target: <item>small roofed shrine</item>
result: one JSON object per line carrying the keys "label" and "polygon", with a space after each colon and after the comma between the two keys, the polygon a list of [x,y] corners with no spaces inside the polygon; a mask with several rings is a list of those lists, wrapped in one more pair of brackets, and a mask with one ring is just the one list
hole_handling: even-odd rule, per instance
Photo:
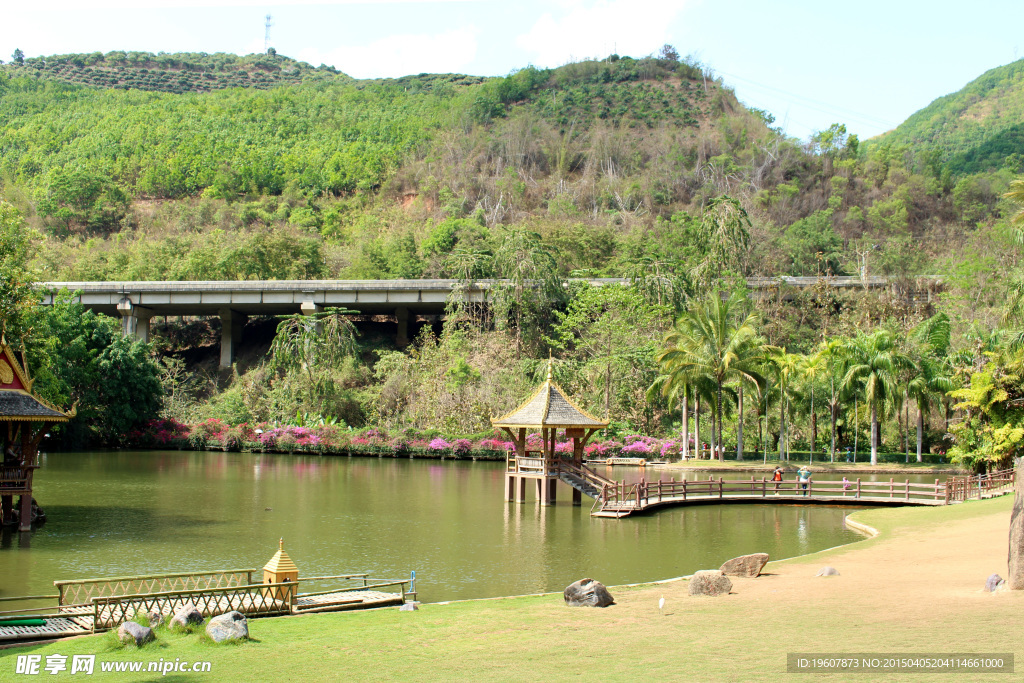
{"label": "small roofed shrine", "polygon": [[[561,480],[573,488],[573,504],[580,505],[583,491],[594,496],[594,475],[582,463],[584,446],[594,433],[608,426],[608,422],[592,415],[572,401],[552,378],[552,367],[549,360],[546,380],[526,401],[517,408],[503,416],[491,419],[492,425],[501,429],[510,436],[515,448],[507,457],[505,490],[507,501],[525,502],[527,481],[535,481],[537,499],[541,505],[554,505],[556,496],[556,483]],[[530,449],[527,433],[540,431],[539,449]],[[558,446],[558,430],[564,430],[564,436],[572,447]]]}
{"label": "small roofed shrine", "polygon": [[[2,438],[3,458],[0,468],[0,521],[4,525],[17,525],[21,531],[30,531],[32,523],[39,514],[32,495],[34,471],[39,468],[38,445],[52,424],[66,422],[75,415],[74,411],[63,412],[31,392],[33,381],[29,376],[24,363],[24,350],[20,363],[4,338],[0,340],[0,434]],[[18,506],[14,506],[15,495],[19,497]]]}

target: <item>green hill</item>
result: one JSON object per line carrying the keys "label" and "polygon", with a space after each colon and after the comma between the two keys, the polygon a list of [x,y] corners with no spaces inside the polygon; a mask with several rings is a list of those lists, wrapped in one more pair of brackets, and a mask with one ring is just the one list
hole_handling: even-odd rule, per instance
{"label": "green hill", "polygon": [[12,78],[27,76],[101,88],[132,89],[173,93],[206,92],[233,87],[264,89],[285,85],[294,85],[310,79],[352,79],[332,68],[322,65],[318,68],[274,53],[242,56],[224,53],[159,53],[114,51],[109,53],[69,54],[25,59],[21,64],[11,62],[2,69]]}
{"label": "green hill", "polygon": [[873,144],[909,145],[918,154],[934,163],[941,163],[955,175],[998,169],[1009,163],[1017,171],[1024,163],[1024,59],[989,70],[957,92],[938,98],[928,106],[914,114],[894,130],[876,139]]}

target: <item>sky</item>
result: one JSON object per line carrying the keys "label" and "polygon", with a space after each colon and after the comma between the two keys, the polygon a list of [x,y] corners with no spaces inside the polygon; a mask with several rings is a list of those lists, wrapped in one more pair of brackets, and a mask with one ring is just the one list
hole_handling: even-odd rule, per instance
{"label": "sky", "polygon": [[251,53],[264,51],[267,14],[271,15],[270,44],[278,53],[317,65],[327,63],[356,78],[390,77],[427,72],[453,72],[497,77],[528,65],[550,67],[615,53],[637,57],[657,53],[665,43],[709,66],[749,106],[768,110],[788,135],[803,139],[838,122],[863,140],[889,130],[938,97],[956,91],[987,70],[1024,57],[1024,2],[1017,0],[932,1],[908,0],[861,0],[845,3],[816,0],[533,0],[288,0],[259,5],[247,0],[0,0],[0,59],[7,60],[17,47],[28,57],[96,51],[203,52]]}

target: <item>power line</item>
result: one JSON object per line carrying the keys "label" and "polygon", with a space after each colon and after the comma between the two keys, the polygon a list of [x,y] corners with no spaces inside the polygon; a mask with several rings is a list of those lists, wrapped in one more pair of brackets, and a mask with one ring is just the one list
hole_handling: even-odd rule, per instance
{"label": "power line", "polygon": [[898,123],[869,115],[844,109],[783,90],[725,72],[718,71],[717,73],[728,78],[740,81],[754,87],[784,95],[795,100],[801,101],[801,106],[826,114],[837,114],[864,125],[877,126],[883,126],[887,128],[894,128]]}

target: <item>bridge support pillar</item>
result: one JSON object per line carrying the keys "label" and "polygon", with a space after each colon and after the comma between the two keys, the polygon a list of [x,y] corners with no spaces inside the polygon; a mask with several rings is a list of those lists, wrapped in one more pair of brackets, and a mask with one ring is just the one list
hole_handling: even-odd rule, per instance
{"label": "bridge support pillar", "polygon": [[582,506],[582,492],[574,488],[573,487],[572,498],[572,506]]}
{"label": "bridge support pillar", "polygon": [[311,300],[306,300],[301,302],[300,306],[300,310],[303,315],[312,315],[323,311],[323,306]]}
{"label": "bridge support pillar", "polygon": [[397,325],[396,345],[400,348],[407,346],[409,344],[408,331],[408,327],[409,313],[408,308],[403,306],[396,309],[395,313]]}
{"label": "bridge support pillar", "polygon": [[221,325],[221,343],[219,368],[224,369],[230,369],[234,363],[236,347],[241,341],[243,329],[247,321],[247,316],[234,311],[229,308],[221,308],[219,314]]}
{"label": "bridge support pillar", "polygon": [[149,342],[150,320],[154,313],[151,309],[138,306],[125,296],[117,305],[117,309],[121,316],[122,336],[130,336],[144,342]]}

